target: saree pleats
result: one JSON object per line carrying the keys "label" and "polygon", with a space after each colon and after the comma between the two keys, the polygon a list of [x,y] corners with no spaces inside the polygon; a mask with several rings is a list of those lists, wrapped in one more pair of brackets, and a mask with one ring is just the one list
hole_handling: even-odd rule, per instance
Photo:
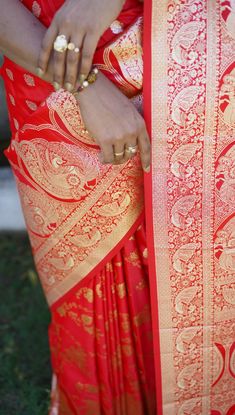
{"label": "saree pleats", "polygon": [[145,241],[145,231],[142,224],[121,250],[104,268],[96,277],[83,280],[77,287],[73,295],[69,293],[65,296],[61,305],[52,311],[52,320],[50,330],[50,342],[52,354],[52,362],[59,387],[59,392],[53,390],[54,402],[51,410],[58,405],[57,399],[59,399],[59,415],[77,414],[138,415],[155,413],[155,394],[152,337],[147,262],[147,251]]}

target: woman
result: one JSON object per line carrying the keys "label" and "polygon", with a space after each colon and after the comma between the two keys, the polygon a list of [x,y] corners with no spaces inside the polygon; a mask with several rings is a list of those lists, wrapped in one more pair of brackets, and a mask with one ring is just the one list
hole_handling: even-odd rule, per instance
{"label": "woman", "polygon": [[[142,72],[141,34],[142,26],[142,5],[136,1],[106,3],[93,1],[89,9],[83,1],[73,2],[23,2],[38,20],[19,2],[7,0],[2,8],[0,42],[5,55],[25,69],[6,59],[2,72],[7,88],[13,138],[7,153],[17,180],[36,264],[52,313],[50,330],[53,376],[51,414],[165,414],[235,415],[235,313],[234,288],[235,282],[234,243],[235,227],[234,204],[234,165],[235,161],[234,132],[235,59],[234,6],[232,1],[200,0],[155,1],[145,0],[144,23],[144,96],[145,118],[152,142],[152,165],[150,174],[148,137],[142,118],[125,96],[141,108]],[[75,95],[79,105],[71,92],[83,84],[90,70],[91,60],[99,70],[97,81]],[[58,52],[58,38],[62,35],[75,46],[71,51]],[[80,19],[78,26],[65,24],[68,14]],[[146,170],[144,195],[141,165]],[[25,70],[35,73],[38,64],[41,80]],[[94,21],[103,21],[99,32]],[[57,92],[45,81],[53,82]],[[17,34],[22,25],[25,33]],[[147,239],[146,243],[145,219],[147,223]],[[42,25],[49,26],[47,33]],[[150,281],[151,310],[149,296]]]}

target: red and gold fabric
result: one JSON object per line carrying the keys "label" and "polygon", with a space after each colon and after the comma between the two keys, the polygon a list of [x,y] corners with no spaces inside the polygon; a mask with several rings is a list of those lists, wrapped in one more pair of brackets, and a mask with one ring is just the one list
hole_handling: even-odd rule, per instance
{"label": "red and gold fabric", "polygon": [[[51,86],[6,59],[2,72],[5,81],[12,132],[12,141],[6,153],[12,166],[17,182],[36,265],[52,314],[49,332],[53,373],[51,415],[235,415],[235,106],[235,1],[201,0],[145,0],[144,6],[136,0],[127,0],[120,15],[100,39],[94,61],[101,71],[125,93],[141,111],[144,96],[144,115],[152,140],[152,171],[144,177],[138,156],[122,166],[103,166],[98,159],[99,148],[85,130],[76,100],[72,95],[62,90],[54,92]],[[63,1],[25,0],[24,4],[47,26]]]}
{"label": "red and gold fabric", "polygon": [[235,324],[235,180],[234,169],[235,161],[235,1],[198,0],[182,1],[146,1],[145,5],[144,50],[146,63],[144,72],[145,104],[145,115],[152,138],[152,175],[145,177],[145,196],[146,211],[153,215],[146,215],[152,307],[156,377],[157,381],[157,415],[230,415],[235,414]]}

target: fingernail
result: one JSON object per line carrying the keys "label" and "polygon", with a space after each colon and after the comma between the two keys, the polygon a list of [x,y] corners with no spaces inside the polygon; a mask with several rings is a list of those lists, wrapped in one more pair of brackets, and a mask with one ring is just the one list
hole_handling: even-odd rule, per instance
{"label": "fingernail", "polygon": [[150,171],[150,166],[148,166],[142,169],[146,172],[144,173],[149,173]]}
{"label": "fingernail", "polygon": [[57,91],[58,90],[61,88],[60,84],[56,82],[53,82],[54,89]]}
{"label": "fingernail", "polygon": [[73,85],[71,83],[67,82],[65,84],[65,89],[70,92],[73,90]]}
{"label": "fingernail", "polygon": [[81,85],[82,85],[86,78],[86,75],[82,74],[79,76],[79,81]]}
{"label": "fingernail", "polygon": [[36,68],[36,72],[38,76],[38,77],[42,77],[44,73],[44,71],[39,67]]}

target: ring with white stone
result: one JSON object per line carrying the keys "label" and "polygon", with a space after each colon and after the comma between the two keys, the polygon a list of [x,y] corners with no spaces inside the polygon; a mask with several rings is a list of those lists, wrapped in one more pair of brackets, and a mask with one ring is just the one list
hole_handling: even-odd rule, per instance
{"label": "ring with white stone", "polygon": [[125,151],[132,154],[136,154],[138,150],[136,149],[138,149],[138,145],[133,145],[135,146],[131,145],[127,145],[129,146],[126,146]]}
{"label": "ring with white stone", "polygon": [[61,53],[66,51],[68,47],[68,42],[65,35],[62,34],[57,36],[55,41],[54,44],[54,50]]}

